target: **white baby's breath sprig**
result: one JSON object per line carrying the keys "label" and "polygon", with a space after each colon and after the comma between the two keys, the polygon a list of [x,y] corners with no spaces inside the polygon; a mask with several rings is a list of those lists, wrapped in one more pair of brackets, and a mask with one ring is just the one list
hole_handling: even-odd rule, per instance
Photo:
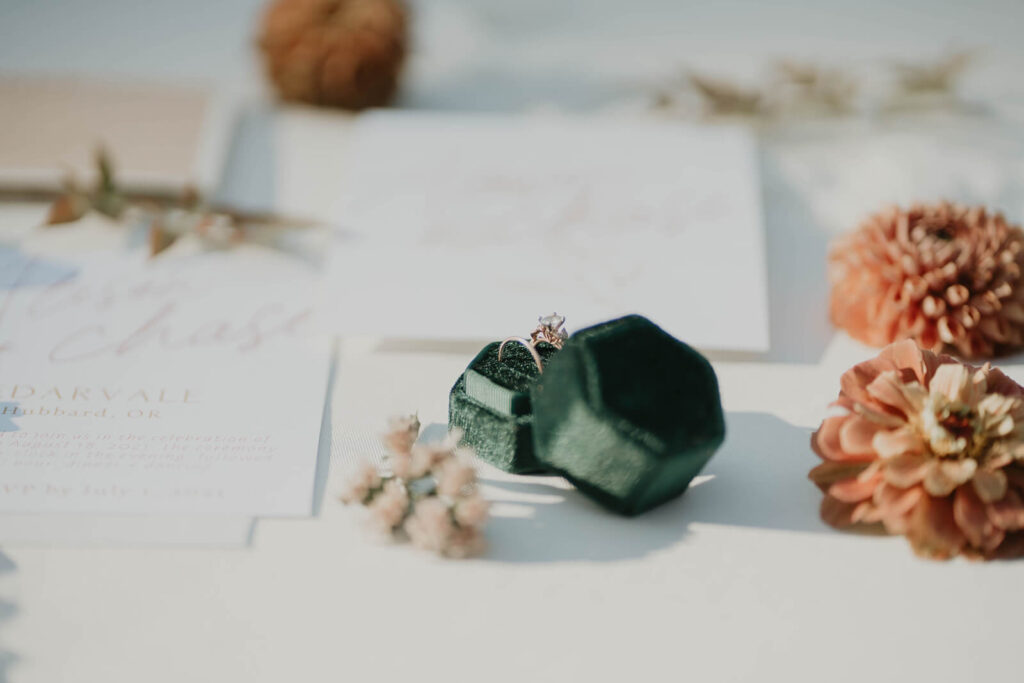
{"label": "white baby's breath sprig", "polygon": [[416,443],[421,424],[416,416],[392,418],[382,439],[388,451],[384,473],[368,463],[363,465],[346,481],[341,493],[341,501],[347,504],[361,504],[368,509],[368,525],[375,531],[384,535],[405,536],[416,546],[447,557],[460,558],[479,554],[484,548],[483,528],[488,518],[488,503],[479,493],[472,449],[461,445],[462,431],[454,429],[438,442]]}

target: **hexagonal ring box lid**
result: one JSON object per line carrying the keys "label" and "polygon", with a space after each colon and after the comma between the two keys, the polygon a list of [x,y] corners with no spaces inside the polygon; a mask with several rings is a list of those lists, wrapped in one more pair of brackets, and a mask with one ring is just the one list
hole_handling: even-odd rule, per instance
{"label": "hexagonal ring box lid", "polygon": [[537,461],[568,478],[579,490],[606,507],[627,516],[641,513],[682,494],[724,440],[725,430],[717,380],[711,365],[702,355],[641,316],[632,315],[578,331],[547,364],[544,372],[532,388],[534,450]]}

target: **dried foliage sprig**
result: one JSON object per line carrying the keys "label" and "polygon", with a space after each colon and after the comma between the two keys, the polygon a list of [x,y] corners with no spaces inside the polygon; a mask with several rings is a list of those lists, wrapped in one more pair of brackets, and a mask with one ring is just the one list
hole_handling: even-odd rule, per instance
{"label": "dried foliage sprig", "polygon": [[682,115],[703,118],[743,118],[761,121],[772,121],[811,116],[838,117],[869,109],[894,110],[909,107],[946,106],[955,101],[956,86],[974,58],[971,52],[957,52],[934,61],[915,64],[890,62],[881,76],[890,82],[880,102],[870,102],[869,89],[863,87],[863,81],[871,79],[872,74],[860,74],[848,69],[827,67],[807,62],[783,60],[771,64],[766,75],[755,83],[744,83],[689,70],[682,81],[656,92],[653,107]]}
{"label": "dried foliage sprig", "polygon": [[117,182],[114,163],[104,148],[96,151],[97,180],[93,188],[85,187],[71,174],[65,179],[64,189],[51,204],[46,221],[51,226],[72,223],[92,211],[126,224],[142,224],[147,226],[151,256],[156,256],[185,236],[192,235],[209,247],[223,248],[249,241],[268,243],[282,231],[313,226],[313,222],[287,218],[270,214],[248,212],[207,204],[194,188],[187,187],[178,198],[159,197],[126,192]]}
{"label": "dried foliage sprig", "polygon": [[900,89],[906,94],[931,93],[952,93],[959,80],[973,61],[975,55],[967,50],[950,54],[932,62],[916,63],[896,62],[892,66],[899,83]]}
{"label": "dried foliage sprig", "polygon": [[386,463],[387,471],[381,473],[373,464],[365,463],[346,482],[340,497],[344,504],[360,504],[368,508],[370,528],[385,535],[405,535],[418,547],[449,557],[460,558],[479,554],[484,548],[483,528],[487,519],[489,506],[478,491],[476,472],[471,462],[473,450],[459,445],[461,433],[455,430],[436,443],[416,443],[420,428],[419,420],[414,416],[392,419],[383,440],[389,451]]}
{"label": "dried foliage sprig", "polygon": [[97,177],[95,186],[91,189],[83,187],[72,172],[65,177],[63,192],[52,202],[45,224],[52,225],[63,224],[76,221],[90,211],[95,211],[114,220],[122,218],[127,202],[125,196],[116,185],[112,160],[104,148],[99,148],[95,154]]}
{"label": "dried foliage sprig", "polygon": [[765,95],[760,89],[748,87],[719,78],[691,72],[688,76],[689,84],[702,100],[706,113],[712,116],[730,116],[734,115],[755,117],[766,116],[770,113],[771,108]]}
{"label": "dried foliage sprig", "polygon": [[810,441],[814,450],[824,461],[808,475],[825,494],[821,507],[822,520],[838,528],[879,526],[890,534],[904,535],[919,555],[942,560],[961,555],[982,560],[1024,556],[1024,389],[996,368],[967,366],[950,357],[921,350],[910,340],[888,346],[875,358],[853,367],[842,376],[840,395],[835,405],[845,413],[825,419]]}
{"label": "dried foliage sprig", "polygon": [[797,111],[827,115],[845,115],[855,110],[857,96],[860,90],[860,84],[857,78],[841,69],[821,67],[813,64],[788,60],[776,63],[773,90],[780,93],[782,99],[781,108]]}

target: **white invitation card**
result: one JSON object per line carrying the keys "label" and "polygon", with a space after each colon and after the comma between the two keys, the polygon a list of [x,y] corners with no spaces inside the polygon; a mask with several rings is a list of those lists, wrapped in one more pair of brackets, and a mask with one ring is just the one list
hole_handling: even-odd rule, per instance
{"label": "white invitation card", "polygon": [[754,137],[737,127],[695,127],[678,123],[556,118],[468,116],[376,112],[359,119],[352,127],[335,173],[324,173],[330,154],[313,155],[320,177],[337,176],[335,199],[326,209],[344,230],[334,245],[327,284],[336,331],[413,338],[492,338],[530,331],[538,315],[558,311],[573,329],[632,312],[647,315],[675,335],[700,348],[765,351],[769,344],[764,238]]}
{"label": "white invitation card", "polygon": [[309,335],[314,277],[306,263],[271,250],[243,246],[228,252],[179,251],[150,261],[141,250],[83,254],[26,248],[0,248],[0,512],[184,515],[222,515],[240,518],[231,528],[244,528],[241,517],[310,514],[329,363],[328,341]]}

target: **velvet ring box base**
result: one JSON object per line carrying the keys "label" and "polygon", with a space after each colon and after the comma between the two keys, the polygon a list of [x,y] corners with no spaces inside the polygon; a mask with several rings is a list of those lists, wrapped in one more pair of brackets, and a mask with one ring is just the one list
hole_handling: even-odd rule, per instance
{"label": "velvet ring box base", "polygon": [[[449,426],[461,428],[465,433],[462,441],[475,449],[479,457],[504,471],[522,474],[545,472],[546,468],[538,462],[535,456],[532,429],[533,416],[529,391],[540,375],[531,354],[522,345],[513,342],[506,345],[502,354],[502,360],[498,361],[499,342],[494,342],[485,347],[473,360],[451,390],[449,401]],[[537,349],[544,363],[558,351],[543,342]]]}

